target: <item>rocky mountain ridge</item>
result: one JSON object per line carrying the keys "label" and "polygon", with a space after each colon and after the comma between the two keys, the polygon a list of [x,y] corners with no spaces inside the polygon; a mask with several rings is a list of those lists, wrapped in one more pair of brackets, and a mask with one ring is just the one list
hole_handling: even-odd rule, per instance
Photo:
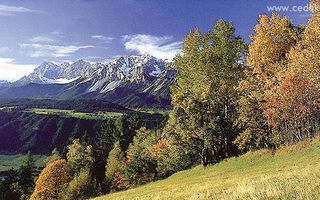
{"label": "rocky mountain ridge", "polygon": [[169,86],[174,83],[176,71],[173,68],[173,63],[166,60],[158,59],[150,55],[141,55],[137,56],[119,56],[107,63],[91,63],[81,60],[72,64],[66,63],[59,65],[49,62],[45,62],[37,68],[28,76],[22,78],[16,82],[12,83],[11,87],[0,90],[0,97],[5,98],[57,98],[61,99],[84,98],[96,98],[108,100],[108,101],[131,107],[143,107],[147,105],[158,107],[166,106],[170,104],[170,93]]}

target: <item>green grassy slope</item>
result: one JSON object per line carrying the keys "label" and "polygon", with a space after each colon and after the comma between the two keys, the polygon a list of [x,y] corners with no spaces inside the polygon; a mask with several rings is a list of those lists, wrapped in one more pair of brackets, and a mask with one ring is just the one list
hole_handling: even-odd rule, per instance
{"label": "green grassy slope", "polygon": [[[18,154],[14,155],[0,155],[0,172],[7,171],[12,168],[16,170],[22,165],[26,157],[26,155]],[[33,158],[35,162],[35,166],[38,167],[43,167],[45,166],[44,159],[47,157],[43,155],[33,155]]]}
{"label": "green grassy slope", "polygon": [[29,109],[24,112],[27,112],[44,115],[58,115],[66,117],[76,118],[83,119],[102,120],[104,120],[108,118],[117,118],[122,116],[123,115],[122,113],[114,112],[95,112],[89,113],[81,112],[77,112],[73,110],[52,109],[37,108],[32,108],[34,109]]}
{"label": "green grassy slope", "polygon": [[238,199],[320,199],[320,139],[313,140],[315,141],[302,143],[296,145],[284,147],[274,153],[269,150],[262,150],[251,152],[237,158],[231,158],[216,165],[205,168],[199,166],[192,169],[180,172],[164,180],[158,181],[126,191],[112,194],[96,198],[96,200],[110,200],[133,199],[137,200],[156,199],[166,200],[169,199],[187,199],[191,200],[206,199],[223,199],[227,200]]}

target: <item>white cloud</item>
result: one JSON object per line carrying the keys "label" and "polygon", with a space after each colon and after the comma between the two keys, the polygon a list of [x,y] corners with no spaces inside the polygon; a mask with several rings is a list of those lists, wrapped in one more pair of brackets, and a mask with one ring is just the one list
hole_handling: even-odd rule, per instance
{"label": "white cloud", "polygon": [[146,54],[147,53],[152,55],[158,58],[165,59],[173,59],[173,58],[176,54],[181,52],[181,48],[182,42],[172,42],[173,38],[172,36],[164,36],[160,37],[156,36],[142,34],[139,34],[135,35],[126,35],[122,37],[123,39],[126,50],[132,51],[136,51],[142,54]]}
{"label": "white cloud", "polygon": [[41,42],[48,43],[56,42],[55,41],[55,40],[49,37],[43,36],[37,36],[29,40],[32,42],[37,43]]}
{"label": "white cloud", "polygon": [[12,52],[12,51],[13,50],[8,47],[0,47],[0,54]]}
{"label": "white cloud", "polygon": [[69,56],[78,51],[82,49],[92,48],[95,47],[90,45],[80,46],[71,45],[67,46],[51,45],[45,44],[41,44],[35,43],[37,44],[20,44],[20,46],[26,49],[27,49],[27,54],[31,57],[37,58],[42,57],[65,57]]}
{"label": "white cloud", "polygon": [[9,16],[10,16],[20,13],[28,13],[39,12],[34,10],[33,10],[23,7],[10,6],[6,5],[0,4],[0,15]]}
{"label": "white cloud", "polygon": [[102,57],[98,56],[89,56],[82,58],[85,60],[91,60],[102,59]]}
{"label": "white cloud", "polygon": [[15,64],[14,61],[16,61],[12,58],[1,58],[0,56],[0,80],[14,81],[17,80],[22,77],[29,74],[33,71],[36,66],[32,65],[23,65]]}
{"label": "white cloud", "polygon": [[91,38],[101,40],[107,43],[111,42],[114,38],[110,37],[108,37],[101,35],[92,35]]}
{"label": "white cloud", "polygon": [[54,35],[63,35],[63,33],[59,31],[52,31],[51,34]]}

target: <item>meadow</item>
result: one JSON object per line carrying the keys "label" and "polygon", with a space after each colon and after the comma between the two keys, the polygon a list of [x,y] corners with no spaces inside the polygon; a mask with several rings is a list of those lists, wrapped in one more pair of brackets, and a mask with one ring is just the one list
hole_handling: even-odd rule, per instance
{"label": "meadow", "polygon": [[[6,172],[11,169],[18,170],[19,168],[23,163],[25,159],[25,155],[21,154],[17,154],[13,155],[0,155],[0,180],[2,180],[5,176],[5,172]],[[40,155],[33,155],[33,159],[35,160],[35,166],[40,169],[44,167],[45,166],[44,159],[48,156]]]}
{"label": "meadow", "polygon": [[304,142],[290,146],[285,146],[274,152],[268,149],[264,149],[247,153],[239,157],[230,158],[219,163],[208,167],[197,166],[189,170],[179,172],[166,179],[150,183],[136,188],[121,192],[111,194],[94,199],[97,200],[116,200],[133,199],[137,200],[158,199],[156,200],[169,199],[175,200],[182,199],[195,200],[202,199],[233,200],[248,199],[252,200],[261,199],[320,199],[320,139],[318,138],[312,141]]}
{"label": "meadow", "polygon": [[53,109],[34,108],[32,109],[28,109],[24,112],[27,112],[44,115],[59,115],[61,116],[74,118],[87,119],[102,120],[108,118],[115,118],[119,117],[123,115],[122,113],[114,112],[95,112],[91,113],[87,112],[77,112],[73,110]]}
{"label": "meadow", "polygon": [[132,110],[139,112],[151,114],[158,114],[165,115],[169,115],[169,114],[171,110],[172,109],[145,109],[139,108],[135,108]]}
{"label": "meadow", "polygon": [[[15,169],[17,169],[22,165],[25,158],[25,155],[21,154],[17,154],[13,155],[0,155],[0,172],[3,172],[8,170],[12,168]],[[35,161],[35,165],[38,167],[42,167],[46,164],[42,161],[47,157],[43,155],[33,155],[33,157]]]}

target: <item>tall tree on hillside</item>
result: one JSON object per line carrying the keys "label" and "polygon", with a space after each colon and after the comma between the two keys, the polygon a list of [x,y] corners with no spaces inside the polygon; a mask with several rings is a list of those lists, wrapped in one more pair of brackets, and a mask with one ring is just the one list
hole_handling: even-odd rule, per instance
{"label": "tall tree on hillside", "polygon": [[93,196],[97,194],[95,188],[95,184],[92,178],[90,169],[86,167],[79,170],[81,171],[76,174],[75,174],[73,178],[60,196],[60,199],[64,200],[77,199],[89,199]]}
{"label": "tall tree on hillside", "polygon": [[17,191],[14,191],[13,185],[17,183],[18,181],[18,172],[12,168],[6,172],[6,177],[3,182],[0,183],[0,199],[3,200],[9,199],[12,200],[19,200],[21,196]]}
{"label": "tall tree on hillside", "polygon": [[213,28],[213,30],[209,31],[202,35],[197,27],[184,38],[184,44],[182,48],[183,54],[176,56],[175,61],[175,68],[178,72],[176,84],[172,88],[172,99],[173,109],[170,115],[167,130],[171,129],[185,144],[191,156],[205,165],[222,159],[232,152],[232,142],[235,136],[233,127],[234,113],[234,106],[235,100],[239,97],[235,87],[243,75],[243,65],[242,60],[246,51],[245,45],[242,39],[234,36],[234,28],[232,23],[219,20]]}
{"label": "tall tree on hillside", "polygon": [[279,85],[279,81],[283,79],[284,73],[288,62],[287,58],[287,54],[298,39],[300,30],[299,28],[293,26],[287,17],[280,18],[282,17],[274,12],[270,18],[266,15],[260,15],[258,22],[254,29],[255,33],[250,37],[251,41],[249,48],[247,59],[247,64],[248,66],[245,71],[246,78],[241,81],[238,88],[242,95],[239,101],[239,109],[240,113],[239,120],[239,126],[245,130],[241,134],[236,141],[240,149],[249,149],[270,146],[273,142],[271,127],[266,123],[266,119],[263,114],[263,105],[266,101],[266,97],[274,92],[273,90]]}
{"label": "tall tree on hillside", "polygon": [[30,151],[29,150],[22,165],[19,169],[18,172],[18,184],[15,189],[21,191],[22,195],[21,199],[29,199],[34,187],[34,178],[35,166],[35,162],[32,155]]}
{"label": "tall tree on hillside", "polygon": [[126,189],[128,186],[126,182],[124,174],[125,172],[125,166],[126,166],[124,153],[121,148],[120,143],[118,140],[114,145],[113,149],[110,151],[107,162],[106,169],[106,181],[109,183],[110,187],[110,192],[112,192]]}
{"label": "tall tree on hillside", "polygon": [[265,105],[265,110],[264,114],[266,117],[270,126],[272,126],[273,135],[278,136],[278,137],[282,143],[291,144],[295,142],[299,142],[312,137],[319,132],[320,128],[319,120],[320,97],[319,93],[308,79],[308,78],[296,75],[297,76],[290,76],[286,77],[274,94],[275,95],[269,97]]}
{"label": "tall tree on hillside", "polygon": [[81,169],[86,168],[91,168],[94,160],[93,156],[92,147],[91,145],[87,146],[85,146],[81,144],[79,139],[75,139],[72,144],[68,146],[68,150],[67,157],[68,164],[73,172],[74,173],[79,173]]}
{"label": "tall tree on hillside", "polygon": [[93,154],[95,159],[93,165],[93,173],[94,177],[96,180],[98,185],[101,185],[98,187],[102,187],[103,190],[107,189],[106,188],[104,184],[105,176],[105,168],[109,152],[110,152],[112,148],[115,141],[119,140],[119,134],[113,120],[109,119],[107,120],[106,120],[102,126],[101,130],[97,135],[95,141],[94,148],[94,154]]}
{"label": "tall tree on hillside", "polygon": [[143,127],[136,131],[136,135],[133,140],[133,142],[129,146],[126,155],[127,159],[125,171],[125,176],[126,180],[130,186],[133,186],[145,183],[154,180],[155,177],[157,177],[157,169],[156,171],[157,166],[156,159],[152,155],[150,150],[154,144],[156,144],[159,138],[157,132],[151,131]]}
{"label": "tall tree on hillside", "polygon": [[70,167],[65,160],[60,159],[62,160],[57,160],[47,165],[42,171],[39,176],[37,182],[36,180],[36,185],[35,190],[30,199],[33,200],[39,200],[58,199],[63,191],[64,191],[67,185],[72,179],[72,172]]}
{"label": "tall tree on hillside", "polygon": [[[266,116],[274,131],[278,132],[283,142],[290,143],[303,140],[306,138],[312,137],[319,132],[320,128],[319,120],[320,114],[319,110],[320,106],[320,64],[319,60],[320,54],[320,14],[318,9],[311,9],[313,12],[311,17],[306,26],[302,36],[295,46],[288,55],[289,60],[288,65],[288,69],[285,74],[285,78],[275,92],[267,99],[265,116]],[[311,1],[311,8],[320,8],[320,1]]]}
{"label": "tall tree on hillside", "polygon": [[116,129],[118,130],[118,134],[120,135],[116,136],[120,138],[119,139],[122,151],[126,151],[126,150],[131,142],[132,142],[134,136],[135,130],[131,130],[129,127],[129,124],[125,117],[126,116],[120,116],[122,117],[118,117],[115,122]]}

